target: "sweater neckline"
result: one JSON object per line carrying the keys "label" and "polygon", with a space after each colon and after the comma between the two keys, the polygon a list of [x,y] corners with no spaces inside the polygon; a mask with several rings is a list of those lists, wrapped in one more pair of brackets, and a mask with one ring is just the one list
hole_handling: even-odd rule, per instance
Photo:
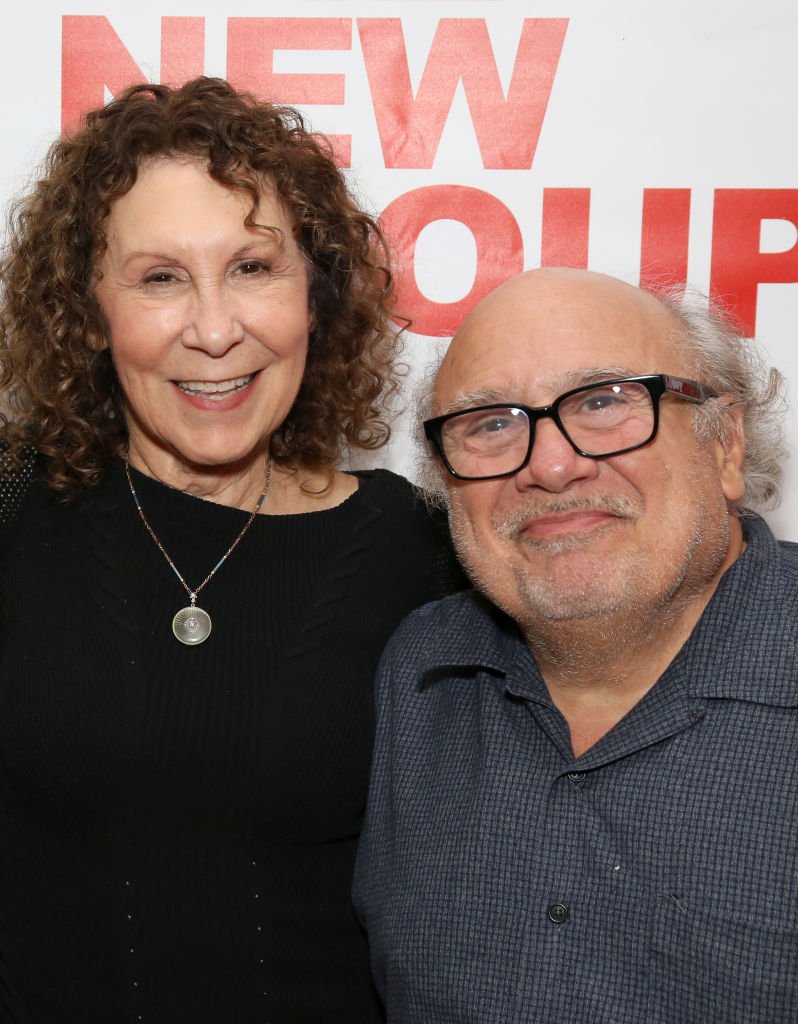
{"label": "sweater neckline", "polygon": [[[130,472],[137,491],[142,497],[146,512],[148,502],[154,502],[156,506],[174,514],[184,510],[190,515],[190,507],[203,509],[203,515],[218,521],[250,516],[252,510],[248,507],[243,509],[216,502],[173,487],[130,466]],[[381,472],[375,470],[355,471],[346,471],[347,475],[355,477],[358,482],[357,488],[336,505],[328,508],[292,513],[274,513],[266,510],[257,518],[273,522],[290,521],[298,522],[310,516],[329,516],[332,520],[338,515],[347,515],[359,506],[377,484]],[[124,465],[120,459],[115,466],[114,476],[131,502],[134,502],[124,475]]]}

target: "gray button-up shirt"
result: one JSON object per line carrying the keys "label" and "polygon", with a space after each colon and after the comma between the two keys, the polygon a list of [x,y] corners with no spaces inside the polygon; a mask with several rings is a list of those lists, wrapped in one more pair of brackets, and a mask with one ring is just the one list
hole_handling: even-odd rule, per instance
{"label": "gray button-up shirt", "polygon": [[427,606],[406,619],[385,653],[378,683],[378,728],[369,811],[356,875],[355,902],[369,931],[375,975],[392,1024],[487,1024],[533,1022],[576,1024],[780,1024],[798,1019],[798,545],[777,542],[761,519],[744,523],[749,547],[727,573],[691,637],[658,682],[624,719],[580,758],[573,757],[566,723],[551,700],[530,652],[510,620],[472,591]]}

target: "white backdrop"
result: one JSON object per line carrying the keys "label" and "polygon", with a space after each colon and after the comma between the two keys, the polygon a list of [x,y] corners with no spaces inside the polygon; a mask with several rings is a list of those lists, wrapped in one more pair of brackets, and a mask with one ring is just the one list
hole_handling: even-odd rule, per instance
{"label": "white backdrop", "polygon": [[[585,265],[637,283],[642,277],[667,274],[724,296],[790,379],[798,408],[798,134],[796,130],[798,13],[792,0],[559,0],[295,0],[288,13],[283,3],[231,0],[225,5],[194,0],[76,3],[41,0],[0,16],[0,67],[4,141],[0,201],[24,185],[49,142],[87,106],[95,106],[135,79],[178,81],[200,73],[220,75],[267,98],[300,106],[317,129],[336,137],[336,149],[370,211],[382,215],[399,257],[399,298],[417,325],[407,344],[413,381],[475,300],[514,271],[542,264]],[[792,457],[783,505],[768,517],[779,536],[798,541],[798,459]],[[406,427],[401,424],[381,463],[413,475]],[[793,407],[788,427],[794,453],[798,411]]]}

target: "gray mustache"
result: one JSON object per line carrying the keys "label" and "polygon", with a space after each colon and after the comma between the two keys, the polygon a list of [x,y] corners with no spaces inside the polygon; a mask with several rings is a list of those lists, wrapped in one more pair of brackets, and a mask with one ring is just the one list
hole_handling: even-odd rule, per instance
{"label": "gray mustache", "polygon": [[639,504],[627,498],[609,494],[597,494],[589,497],[550,501],[515,508],[510,512],[494,521],[494,528],[499,536],[511,538],[537,520],[549,515],[566,513],[574,511],[599,511],[621,518],[633,519],[638,517],[641,511]]}

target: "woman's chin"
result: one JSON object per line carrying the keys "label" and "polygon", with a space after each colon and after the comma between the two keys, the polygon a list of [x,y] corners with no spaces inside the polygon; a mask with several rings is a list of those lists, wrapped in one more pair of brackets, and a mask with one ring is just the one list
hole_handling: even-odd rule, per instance
{"label": "woman's chin", "polygon": [[129,459],[134,467],[155,476],[164,482],[176,485],[179,478],[192,475],[209,476],[241,475],[249,470],[260,472],[268,453],[268,443],[266,438],[259,436],[244,444],[240,436],[228,439],[196,436],[182,440],[151,442],[138,440],[132,435],[129,444]]}
{"label": "woman's chin", "polygon": [[268,454],[265,444],[261,444],[249,448],[233,447],[218,450],[208,449],[194,449],[181,453],[182,460],[186,468],[211,473],[239,473],[249,468],[262,467]]}

